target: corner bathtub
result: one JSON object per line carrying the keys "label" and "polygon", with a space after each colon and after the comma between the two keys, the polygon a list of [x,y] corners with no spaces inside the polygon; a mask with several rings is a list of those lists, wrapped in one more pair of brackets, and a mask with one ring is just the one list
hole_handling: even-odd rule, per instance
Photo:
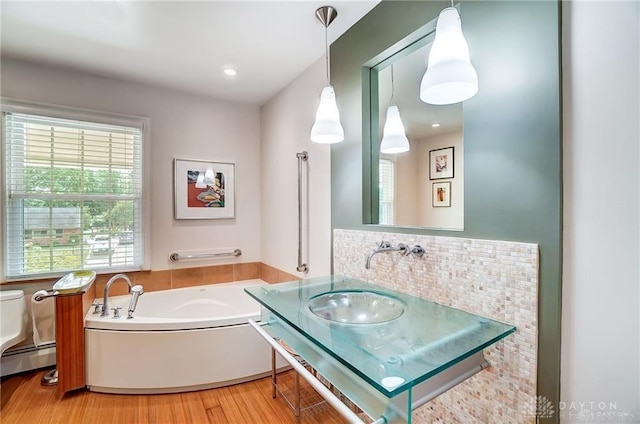
{"label": "corner bathtub", "polygon": [[109,297],[110,307],[122,307],[122,318],[102,317],[89,311],[85,318],[86,378],[88,388],[92,391],[110,393],[176,393],[224,386],[261,378],[271,373],[271,349],[247,323],[248,319],[260,320],[260,306],[244,292],[244,287],[267,284],[260,280],[247,280],[239,282],[201,286],[146,293],[140,297],[132,320],[126,318],[130,295]]}

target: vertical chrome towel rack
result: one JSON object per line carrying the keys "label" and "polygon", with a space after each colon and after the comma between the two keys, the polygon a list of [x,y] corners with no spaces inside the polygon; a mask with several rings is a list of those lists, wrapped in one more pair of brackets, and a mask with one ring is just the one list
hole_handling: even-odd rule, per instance
{"label": "vertical chrome towel rack", "polygon": [[308,273],[309,268],[307,263],[303,263],[302,255],[303,243],[303,203],[303,163],[307,161],[309,156],[307,151],[295,154],[298,160],[298,236],[298,265],[296,269],[299,272]]}

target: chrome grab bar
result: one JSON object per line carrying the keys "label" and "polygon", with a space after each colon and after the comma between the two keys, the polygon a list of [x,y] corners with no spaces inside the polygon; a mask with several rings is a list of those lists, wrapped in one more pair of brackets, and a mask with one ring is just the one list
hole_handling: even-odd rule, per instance
{"label": "chrome grab bar", "polygon": [[298,265],[296,269],[299,272],[308,273],[308,264],[303,263],[302,254],[302,249],[303,237],[302,230],[303,210],[302,205],[303,187],[302,164],[308,160],[308,151],[304,151],[296,154],[298,161],[298,232],[299,236],[298,241]]}
{"label": "chrome grab bar", "polygon": [[188,255],[181,255],[178,253],[172,253],[169,258],[171,262],[176,262],[180,260],[189,259],[202,259],[219,257],[223,257],[232,256],[237,257],[243,253],[240,249],[236,249],[231,252],[213,253],[204,254]]}

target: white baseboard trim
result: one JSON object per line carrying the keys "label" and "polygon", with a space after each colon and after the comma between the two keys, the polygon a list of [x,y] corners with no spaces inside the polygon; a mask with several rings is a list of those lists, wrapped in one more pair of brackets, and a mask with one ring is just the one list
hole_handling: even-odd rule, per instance
{"label": "white baseboard trim", "polygon": [[0,373],[2,377],[27,371],[52,366],[56,364],[56,350],[55,343],[51,343],[37,348],[34,346],[28,346],[24,348],[7,351],[2,355],[0,362]]}

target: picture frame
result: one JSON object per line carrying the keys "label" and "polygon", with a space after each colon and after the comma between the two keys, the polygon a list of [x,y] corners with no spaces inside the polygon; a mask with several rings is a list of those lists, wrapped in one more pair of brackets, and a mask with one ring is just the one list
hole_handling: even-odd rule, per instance
{"label": "picture frame", "polygon": [[236,184],[235,169],[235,164],[231,163],[197,160],[174,159],[174,216],[175,220],[188,219],[228,219],[235,218],[235,188]]}
{"label": "picture frame", "polygon": [[430,166],[429,179],[432,180],[454,178],[454,147],[448,147],[446,148],[438,149],[429,151],[429,160]]}
{"label": "picture frame", "polygon": [[441,182],[439,183],[432,183],[432,207],[451,207],[451,182]]}

